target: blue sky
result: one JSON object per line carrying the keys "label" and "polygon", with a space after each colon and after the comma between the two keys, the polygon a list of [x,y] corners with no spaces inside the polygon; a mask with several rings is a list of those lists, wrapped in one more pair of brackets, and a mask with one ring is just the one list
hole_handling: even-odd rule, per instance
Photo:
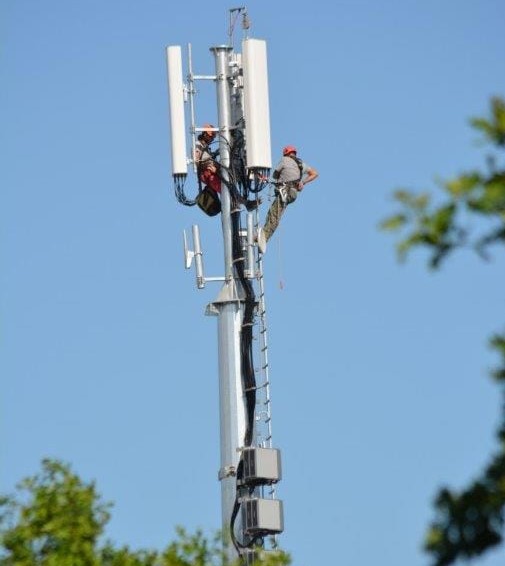
{"label": "blue sky", "polygon": [[[505,262],[497,249],[488,265],[460,252],[438,274],[426,271],[423,253],[400,265],[395,258],[393,238],[377,231],[378,221],[395,210],[390,196],[395,188],[432,189],[437,177],[447,178],[484,163],[485,153],[467,119],[486,113],[491,95],[504,95],[505,7],[501,1],[340,1],[331,4],[318,0],[305,4],[256,1],[247,5],[252,23],[251,36],[268,40],[273,162],[284,144],[294,144],[321,175],[287,212],[265,258],[272,391],[274,444],[282,450],[284,477],[278,491],[285,504],[285,531],[280,540],[299,566],[320,564],[418,566],[429,563],[420,548],[436,488],[445,483],[461,488],[481,470],[493,449],[501,399],[486,373],[497,360],[486,345],[488,336],[503,329],[503,286]],[[181,234],[194,223],[200,223],[207,275],[222,273],[220,223],[176,202],[171,181],[165,46],[192,43],[195,73],[210,74],[215,69],[210,46],[227,42],[228,2],[182,3],[157,0],[100,2],[4,0],[0,7],[1,298],[2,452],[1,490],[9,492],[20,478],[36,472],[45,455],[68,461],[84,479],[95,479],[104,499],[116,502],[107,534],[117,545],[161,548],[173,538],[175,524],[212,531],[220,526],[218,409],[216,323],[202,314],[219,289],[215,284],[197,292],[193,274],[183,269]],[[199,121],[216,121],[214,90],[202,88],[196,104]],[[503,565],[503,548],[478,563],[487,566]]]}

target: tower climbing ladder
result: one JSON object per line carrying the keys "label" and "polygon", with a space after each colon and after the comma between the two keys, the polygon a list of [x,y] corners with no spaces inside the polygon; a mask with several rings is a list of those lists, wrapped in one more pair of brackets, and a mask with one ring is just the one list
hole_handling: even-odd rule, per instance
{"label": "tower climbing ladder", "polygon": [[257,266],[258,295],[257,322],[258,331],[257,332],[259,360],[259,366],[256,370],[257,376],[257,412],[256,416],[257,426],[257,440],[258,446],[266,448],[272,448],[271,402],[270,397],[270,385],[268,351],[268,331],[265,294],[262,256],[259,252],[256,262]]}
{"label": "tower climbing ladder", "polygon": [[[256,246],[256,269],[257,291],[257,309],[255,322],[257,349],[257,359],[260,365],[255,368],[257,389],[255,418],[256,430],[256,445],[261,448],[273,448],[272,441],[272,412],[270,392],[270,370],[268,354],[268,328],[263,267],[263,256]],[[276,483],[261,486],[261,496],[265,498],[276,499]],[[274,534],[271,538],[273,548],[277,547],[277,538]],[[254,221],[256,234],[259,225],[257,212]]]}

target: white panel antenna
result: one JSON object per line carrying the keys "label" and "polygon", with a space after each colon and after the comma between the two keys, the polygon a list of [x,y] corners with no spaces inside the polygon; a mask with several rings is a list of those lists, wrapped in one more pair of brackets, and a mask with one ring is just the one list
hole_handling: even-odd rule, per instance
{"label": "white panel antenna", "polygon": [[266,41],[257,39],[245,39],[242,43],[242,53],[244,81],[244,106],[246,126],[246,164],[247,168],[271,169],[270,122]]}
{"label": "white panel antenna", "polygon": [[182,58],[180,46],[170,46],[166,48],[167,56],[167,62],[170,117],[171,139],[172,171],[172,175],[187,175],[186,140],[185,115],[184,112],[184,89],[182,69]]}

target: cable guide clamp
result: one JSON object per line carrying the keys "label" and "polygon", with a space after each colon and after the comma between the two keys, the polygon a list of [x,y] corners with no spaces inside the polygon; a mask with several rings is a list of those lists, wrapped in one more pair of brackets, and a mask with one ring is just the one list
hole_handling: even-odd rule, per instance
{"label": "cable guide clamp", "polygon": [[235,466],[231,465],[229,465],[221,468],[218,473],[218,480],[221,481],[229,477],[235,477],[236,475],[236,470]]}

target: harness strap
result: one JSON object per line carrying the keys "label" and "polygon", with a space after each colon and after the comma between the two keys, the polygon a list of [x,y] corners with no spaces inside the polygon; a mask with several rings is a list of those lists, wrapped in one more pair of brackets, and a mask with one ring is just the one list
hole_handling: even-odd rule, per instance
{"label": "harness strap", "polygon": [[298,181],[298,182],[301,181],[301,180],[303,176],[303,161],[294,155],[291,154],[287,157],[289,157],[295,161],[299,169],[299,173],[300,175]]}

